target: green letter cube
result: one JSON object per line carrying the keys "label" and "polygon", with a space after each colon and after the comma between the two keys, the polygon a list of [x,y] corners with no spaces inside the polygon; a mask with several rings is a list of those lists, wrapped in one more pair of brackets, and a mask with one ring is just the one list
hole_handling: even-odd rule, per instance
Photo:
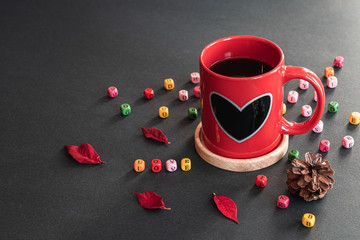
{"label": "green letter cube", "polygon": [[198,117],[198,113],[196,108],[194,107],[190,107],[188,110],[188,117],[193,120],[194,120]]}
{"label": "green letter cube", "polygon": [[131,109],[129,104],[125,103],[123,104],[122,104],[120,109],[122,114],[125,115],[125,116],[130,114],[131,113]]}
{"label": "green letter cube", "polygon": [[331,112],[337,112],[339,108],[339,106],[338,102],[334,101],[331,101],[328,105],[328,111]]}
{"label": "green letter cube", "polygon": [[299,158],[299,151],[294,149],[292,149],[293,150],[290,150],[288,155],[288,159],[291,163],[295,158]]}

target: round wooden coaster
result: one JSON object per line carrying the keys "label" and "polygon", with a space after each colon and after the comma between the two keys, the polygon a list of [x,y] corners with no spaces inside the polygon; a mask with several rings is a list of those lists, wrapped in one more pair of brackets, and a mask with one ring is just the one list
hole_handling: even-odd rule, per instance
{"label": "round wooden coaster", "polygon": [[201,132],[202,128],[202,123],[200,122],[195,131],[195,146],[197,151],[201,158],[210,164],[222,169],[237,172],[246,172],[253,171],[265,168],[274,164],[280,160],[285,154],[288,148],[288,143],[289,139],[288,135],[282,135],[282,139],[278,147],[271,152],[265,155],[258,157],[254,158],[242,159],[235,159],[231,158],[223,157],[212,152],[206,148],[202,141],[202,136]]}

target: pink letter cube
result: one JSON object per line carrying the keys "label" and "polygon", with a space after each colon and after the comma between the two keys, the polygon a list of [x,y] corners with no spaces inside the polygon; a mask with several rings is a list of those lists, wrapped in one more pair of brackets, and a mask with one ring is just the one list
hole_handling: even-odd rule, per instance
{"label": "pink letter cube", "polygon": [[316,133],[321,133],[323,129],[323,122],[320,120],[318,124],[313,128],[313,131]]}
{"label": "pink letter cube", "polygon": [[319,150],[320,148],[320,151],[324,152],[328,152],[330,148],[330,141],[326,140],[322,140],[320,143]]}
{"label": "pink letter cube", "polygon": [[337,67],[342,67],[344,63],[344,58],[341,56],[337,56],[334,61],[334,66]]}
{"label": "pink letter cube", "polygon": [[309,88],[309,82],[308,82],[304,80],[300,79],[299,84],[300,89],[301,89],[305,90]]}
{"label": "pink letter cube", "polygon": [[107,95],[112,98],[116,97],[118,94],[118,89],[116,87],[112,86],[108,88],[107,91]]}
{"label": "pink letter cube", "polygon": [[287,208],[289,205],[289,198],[285,195],[280,195],[277,200],[277,207],[280,208]]}
{"label": "pink letter cube", "polygon": [[296,103],[298,99],[298,92],[296,91],[290,91],[288,94],[287,101],[288,99],[288,102],[292,103]]}
{"label": "pink letter cube", "polygon": [[191,82],[195,84],[199,83],[200,81],[200,74],[198,72],[194,72],[190,74],[191,78]]}
{"label": "pink letter cube", "polygon": [[182,101],[187,101],[188,99],[188,91],[186,90],[180,90],[179,93],[179,100]]}
{"label": "pink letter cube", "polygon": [[352,136],[346,136],[344,137],[343,137],[342,141],[342,145],[346,148],[352,148],[354,144],[354,140]]}
{"label": "pink letter cube", "polygon": [[315,90],[314,95],[314,101],[317,102],[317,94]]}
{"label": "pink letter cube", "polygon": [[200,98],[201,95],[200,86],[196,86],[195,88],[194,86],[194,93],[195,97]]}
{"label": "pink letter cube", "polygon": [[301,110],[301,114],[305,117],[307,117],[311,116],[312,112],[312,109],[310,105],[306,105],[302,106]]}
{"label": "pink letter cube", "polygon": [[333,88],[337,87],[338,81],[336,77],[335,76],[331,76],[327,78],[327,85],[329,88]]}
{"label": "pink letter cube", "polygon": [[176,160],[172,159],[170,159],[166,161],[166,167],[167,171],[172,172],[176,171],[177,169],[177,164]]}

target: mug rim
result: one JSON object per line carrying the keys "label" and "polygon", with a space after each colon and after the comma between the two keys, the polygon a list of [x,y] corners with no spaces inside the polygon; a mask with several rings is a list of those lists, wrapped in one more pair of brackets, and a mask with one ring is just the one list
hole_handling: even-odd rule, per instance
{"label": "mug rim", "polygon": [[[255,36],[245,35],[239,35],[237,36],[231,36],[222,38],[214,41],[210,43],[201,51],[200,58],[200,64],[202,67],[204,69],[209,73],[217,77],[225,78],[229,80],[237,80],[235,81],[244,80],[257,79],[274,73],[278,71],[283,64],[284,62],[284,56],[283,52],[279,46],[273,42],[267,39]],[[259,75],[248,77],[242,77],[240,78],[236,77],[232,77],[219,74],[211,70],[205,65],[204,60],[204,56],[206,53],[206,51],[210,49],[213,45],[221,43],[225,41],[230,41],[237,39],[250,39],[254,41],[258,41],[267,44],[275,49],[279,54],[280,58],[278,62],[275,67],[274,67],[269,71],[265,73]]]}

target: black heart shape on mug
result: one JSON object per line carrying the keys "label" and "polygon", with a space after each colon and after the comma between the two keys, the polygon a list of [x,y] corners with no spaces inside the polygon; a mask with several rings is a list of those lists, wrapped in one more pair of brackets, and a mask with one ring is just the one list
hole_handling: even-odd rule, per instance
{"label": "black heart shape on mug", "polygon": [[224,96],[220,94],[215,92],[210,92],[210,102],[213,114],[217,122],[223,131],[231,138],[235,141],[240,143],[248,139],[258,132],[265,123],[268,117],[271,110],[272,102],[272,97],[271,93],[267,93],[257,97],[251,100],[242,107],[241,108],[229,99]]}

